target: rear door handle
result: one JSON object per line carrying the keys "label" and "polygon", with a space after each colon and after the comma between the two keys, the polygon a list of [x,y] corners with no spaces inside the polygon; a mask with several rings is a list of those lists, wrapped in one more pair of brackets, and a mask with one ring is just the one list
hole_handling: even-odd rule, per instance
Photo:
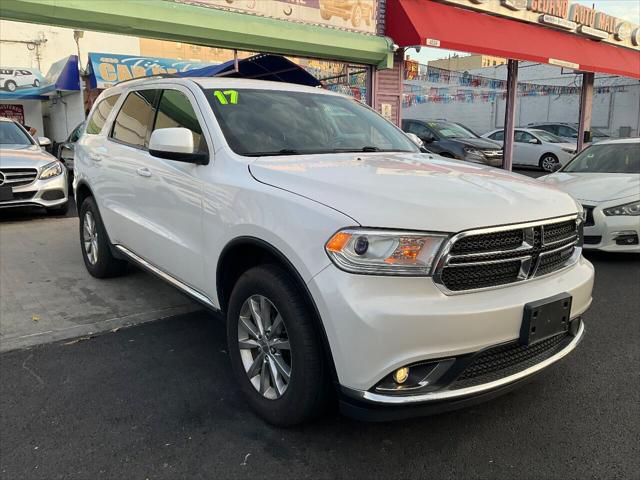
{"label": "rear door handle", "polygon": [[148,168],[144,167],[142,168],[138,168],[137,170],[137,174],[143,177],[151,177],[152,173],[151,172]]}
{"label": "rear door handle", "polygon": [[92,161],[99,162],[103,160],[104,158],[104,156],[102,155],[96,154],[93,154],[89,155],[89,157]]}

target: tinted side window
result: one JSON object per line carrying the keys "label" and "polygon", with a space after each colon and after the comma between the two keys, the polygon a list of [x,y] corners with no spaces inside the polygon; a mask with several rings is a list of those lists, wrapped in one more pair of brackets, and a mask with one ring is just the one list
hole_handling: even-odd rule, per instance
{"label": "tinted side window", "polygon": [[203,136],[201,126],[193,108],[188,98],[181,92],[174,90],[163,90],[159,104],[154,129],[171,128],[181,127],[190,130],[193,136],[194,147],[197,153],[207,153],[207,146]]}
{"label": "tinted side window", "polygon": [[112,133],[112,138],[128,145],[140,148],[147,148],[151,132],[155,114],[155,104],[159,90],[142,90],[140,91],[134,91],[129,93],[116,117]]}
{"label": "tinted side window", "polygon": [[527,143],[535,138],[532,135],[527,132],[521,131],[516,131],[515,134],[515,142],[522,143]]}
{"label": "tinted side window", "polygon": [[571,128],[562,125],[558,127],[558,129],[559,135],[564,137],[577,138],[577,134],[576,131]]}
{"label": "tinted side window", "polygon": [[497,131],[488,137],[494,140],[504,140],[504,131]]}
{"label": "tinted side window", "polygon": [[120,94],[107,97],[100,101],[93,111],[87,122],[86,134],[99,134],[101,131],[109,115],[120,96]]}

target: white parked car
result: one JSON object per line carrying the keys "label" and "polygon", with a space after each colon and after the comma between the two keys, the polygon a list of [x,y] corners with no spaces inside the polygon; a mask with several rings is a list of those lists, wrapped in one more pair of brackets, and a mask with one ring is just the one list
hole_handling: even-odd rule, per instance
{"label": "white parked car", "polygon": [[604,141],[593,145],[584,150],[557,173],[539,178],[544,182],[568,193],[582,203],[586,213],[584,245],[585,248],[616,252],[640,252],[639,238],[640,234],[640,138]]}
{"label": "white parked car", "polygon": [[[226,317],[228,350],[235,377],[252,408],[271,423],[283,425],[301,422],[319,413],[334,389],[344,412],[363,418],[389,418],[461,407],[505,392],[567,355],[580,341],[585,331],[581,317],[591,303],[594,267],[580,255],[581,207],[568,195],[519,175],[484,166],[423,154],[402,131],[356,100],[334,93],[297,85],[227,78],[159,79],[130,80],[101,93],[75,150],[75,188],[80,220],[80,237],[86,267],[96,278],[122,274],[127,260],[143,266]],[[342,131],[346,119],[352,128]]]}
{"label": "white parked car", "polygon": [[[563,139],[543,130],[520,128],[516,128],[514,136],[513,157],[513,165],[536,166],[548,172],[552,172],[568,162],[576,154],[576,148],[575,144],[565,142]],[[500,129],[483,134],[483,137],[502,142],[504,141],[504,130]]]}
{"label": "white parked car", "polygon": [[33,72],[27,69],[0,68],[0,88],[13,92],[20,87],[36,87],[40,86],[40,80]]}
{"label": "white parked car", "polygon": [[49,214],[62,215],[66,213],[68,208],[68,190],[67,173],[64,165],[51,155],[44,151],[42,147],[50,145],[50,140],[45,137],[40,137],[36,140],[18,123],[10,119],[0,117],[0,209],[16,207],[44,207]]}

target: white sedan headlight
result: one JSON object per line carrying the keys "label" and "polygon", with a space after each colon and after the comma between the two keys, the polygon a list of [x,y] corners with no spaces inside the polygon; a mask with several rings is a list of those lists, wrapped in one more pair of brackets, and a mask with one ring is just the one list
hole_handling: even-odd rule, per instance
{"label": "white sedan headlight", "polygon": [[442,244],[448,236],[444,234],[431,234],[388,230],[366,229],[344,229],[333,235],[325,245],[326,251],[333,262],[341,269],[351,273],[384,275],[429,276],[432,272],[433,264]]}
{"label": "white sedan headlight", "polygon": [[46,179],[54,177],[59,175],[63,173],[63,166],[59,161],[55,161],[48,164],[44,166],[39,176],[39,179]]}
{"label": "white sedan headlight", "polygon": [[630,203],[608,208],[603,210],[604,215],[609,216],[620,216],[624,215],[631,216],[636,216],[640,215],[640,201],[636,201]]}

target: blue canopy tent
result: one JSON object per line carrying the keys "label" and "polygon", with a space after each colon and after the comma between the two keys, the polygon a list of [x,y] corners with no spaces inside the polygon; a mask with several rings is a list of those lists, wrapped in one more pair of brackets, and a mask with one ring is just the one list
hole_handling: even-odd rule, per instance
{"label": "blue canopy tent", "polygon": [[238,78],[256,79],[292,83],[316,87],[321,86],[321,82],[303,68],[285,57],[279,55],[265,54],[260,54],[237,61],[238,69],[235,69],[235,59],[219,65],[214,65],[177,73],[174,75],[184,77],[194,77],[227,76]]}

